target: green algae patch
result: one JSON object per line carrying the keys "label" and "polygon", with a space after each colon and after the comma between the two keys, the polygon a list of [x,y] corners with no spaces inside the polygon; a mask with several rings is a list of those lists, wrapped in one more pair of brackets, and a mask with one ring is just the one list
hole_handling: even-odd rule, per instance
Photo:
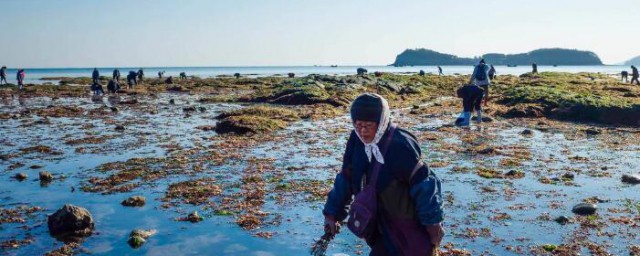
{"label": "green algae patch", "polygon": [[239,135],[246,134],[254,134],[271,132],[277,130],[287,127],[287,122],[279,120],[275,120],[268,118],[257,116],[253,116],[233,116],[220,120],[217,124],[215,131],[220,134],[229,133],[234,133]]}
{"label": "green algae patch", "polygon": [[507,117],[547,117],[562,120],[603,123],[604,124],[617,124],[635,126],[640,125],[640,98],[634,95],[640,95],[640,89],[626,84],[619,83],[616,79],[600,74],[581,73],[577,74],[544,72],[540,74],[525,74],[520,77],[521,81],[509,86],[498,86],[500,96],[499,103],[511,107],[500,114]]}
{"label": "green algae patch", "polygon": [[239,135],[248,134],[257,134],[266,133],[282,129],[288,126],[289,123],[300,119],[299,114],[290,109],[277,107],[260,106],[256,106],[223,113],[218,116],[217,119],[221,119],[217,123],[215,131],[222,134],[227,133],[234,133]]}

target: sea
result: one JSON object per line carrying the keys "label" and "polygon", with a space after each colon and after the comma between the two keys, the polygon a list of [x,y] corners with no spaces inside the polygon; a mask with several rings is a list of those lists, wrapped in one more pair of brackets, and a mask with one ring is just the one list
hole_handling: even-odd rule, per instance
{"label": "sea", "polygon": [[[427,73],[438,74],[437,66],[406,66],[402,67],[386,66],[258,66],[254,67],[248,66],[239,66],[235,67],[142,67],[145,77],[157,77],[159,72],[165,71],[164,77],[172,76],[177,77],[181,72],[185,72],[188,76],[194,76],[205,78],[224,76],[231,76],[238,73],[246,77],[285,76],[289,73],[293,73],[298,77],[312,74],[335,75],[342,75],[355,74],[357,69],[361,67],[367,69],[370,73],[378,71],[383,72],[401,73],[412,74],[423,70]],[[57,83],[56,79],[50,80],[43,80],[43,78],[62,77],[91,77],[93,68],[26,68],[25,83],[32,84]],[[624,70],[630,70],[628,66],[610,65],[601,65],[597,66],[538,66],[539,72],[562,72],[577,73],[581,72],[600,73],[615,75]],[[498,75],[520,75],[531,71],[531,66],[525,65],[516,67],[500,66],[495,66]],[[472,74],[473,66],[442,66],[444,75],[465,75]],[[17,69],[9,68],[7,71],[9,83],[16,83],[16,77]],[[110,77],[115,67],[103,67],[98,69],[100,75]],[[129,71],[137,71],[141,67],[117,67],[124,78]]]}

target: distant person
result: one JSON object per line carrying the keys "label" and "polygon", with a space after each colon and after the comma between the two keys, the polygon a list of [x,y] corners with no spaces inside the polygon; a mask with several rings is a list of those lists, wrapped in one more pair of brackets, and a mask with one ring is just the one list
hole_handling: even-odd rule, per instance
{"label": "distant person", "polygon": [[166,84],[173,84],[173,80],[172,76],[169,76],[165,81]]}
{"label": "distant person", "polygon": [[93,94],[98,95],[103,95],[104,93],[104,91],[101,84],[95,81],[91,87],[91,91],[92,89]]}
{"label": "distant person", "polygon": [[362,76],[367,74],[368,70],[364,68],[358,68],[357,71],[357,75]]}
{"label": "distant person", "polygon": [[4,80],[4,83],[5,85],[8,84],[6,77],[6,68],[7,70],[6,66],[2,66],[0,69],[0,85],[2,85]]}
{"label": "distant person", "polygon": [[109,93],[116,93],[120,90],[120,86],[116,79],[113,79],[109,81],[107,87]]}
{"label": "distant person", "polygon": [[493,80],[496,78],[496,70],[493,65],[490,65],[489,76],[490,79]]}
{"label": "distant person", "polygon": [[137,85],[137,78],[138,74],[134,71],[130,71],[128,75],[127,76],[127,80],[128,88],[131,89],[132,89],[134,85]]}
{"label": "distant person", "polygon": [[137,79],[138,77],[137,83],[142,84],[143,82],[144,77],[144,73],[142,69],[139,69],[137,73]]}
{"label": "distant person", "polygon": [[632,72],[632,77],[631,84],[635,83],[633,82],[635,81],[637,85],[640,85],[640,81],[638,80],[640,75],[639,76],[638,69],[634,66],[633,65],[631,66]]}
{"label": "distant person", "polygon": [[99,71],[96,69],[98,68],[94,68],[92,75],[93,83],[99,83]]}
{"label": "distant person", "polygon": [[628,71],[622,71],[621,74],[622,80],[620,81],[625,82],[629,82],[628,77],[629,74]]}
{"label": "distant person", "polygon": [[119,69],[114,69],[112,77],[113,80],[119,81],[119,80],[121,76]]}
{"label": "distant person", "polygon": [[294,78],[295,77],[295,73],[288,73],[288,77],[290,78]]}
{"label": "distant person", "polygon": [[475,66],[473,73],[469,82],[469,84],[474,84],[481,87],[484,91],[484,103],[486,107],[486,105],[488,101],[489,93],[490,78],[489,75],[489,66],[487,65],[486,64],[484,59],[482,59],[477,66]]}
{"label": "distant person", "polygon": [[161,80],[165,72],[163,71],[159,72],[158,73],[159,80],[160,78]]}
{"label": "distant person", "polygon": [[186,80],[187,78],[186,72],[182,72],[178,75],[180,75],[180,80]]}
{"label": "distant person", "polygon": [[23,90],[25,76],[26,76],[24,69],[19,69],[17,72],[16,77],[20,92],[21,91]]}
{"label": "distant person", "polygon": [[440,67],[442,66],[437,66],[438,70],[438,74],[439,76],[444,75],[443,72],[442,68]]}
{"label": "distant person", "polygon": [[477,122],[482,122],[482,111],[481,104],[484,93],[484,90],[480,87],[474,84],[469,84],[465,85],[457,90],[457,96],[463,100],[463,111],[457,119],[455,124],[459,126],[468,126],[470,122],[471,114],[475,109],[477,113]]}
{"label": "distant person", "polygon": [[532,66],[532,74],[537,74],[538,72],[538,65],[535,63],[533,63]]}
{"label": "distant person", "polygon": [[420,76],[425,76],[425,74],[426,74],[424,70],[420,70],[419,73]]}

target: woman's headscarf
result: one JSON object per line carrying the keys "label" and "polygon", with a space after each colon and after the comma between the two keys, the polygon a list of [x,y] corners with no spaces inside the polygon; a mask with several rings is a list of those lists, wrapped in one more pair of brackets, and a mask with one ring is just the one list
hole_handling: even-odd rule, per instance
{"label": "woman's headscarf", "polygon": [[390,111],[387,100],[380,95],[369,93],[365,93],[355,99],[351,106],[351,115],[354,125],[356,120],[378,122],[378,127],[374,138],[370,143],[366,143],[358,133],[356,129],[357,135],[364,145],[365,153],[370,163],[373,156],[379,163],[384,164],[384,158],[377,144],[379,142],[389,126],[390,122]]}

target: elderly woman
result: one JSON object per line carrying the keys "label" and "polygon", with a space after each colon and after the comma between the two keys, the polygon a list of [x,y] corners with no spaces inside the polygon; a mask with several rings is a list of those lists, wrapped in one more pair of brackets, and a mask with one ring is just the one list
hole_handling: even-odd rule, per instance
{"label": "elderly woman", "polygon": [[[352,232],[365,240],[371,248],[371,255],[434,255],[444,235],[441,187],[440,181],[421,160],[421,151],[416,137],[406,130],[398,128],[390,121],[390,112],[387,101],[377,94],[362,94],[351,105],[351,117],[355,128],[348,139],[341,172],[337,175],[323,211],[325,218],[325,231],[333,235],[338,232],[338,223],[349,217],[347,225]],[[362,209],[373,207],[368,211]]]}

